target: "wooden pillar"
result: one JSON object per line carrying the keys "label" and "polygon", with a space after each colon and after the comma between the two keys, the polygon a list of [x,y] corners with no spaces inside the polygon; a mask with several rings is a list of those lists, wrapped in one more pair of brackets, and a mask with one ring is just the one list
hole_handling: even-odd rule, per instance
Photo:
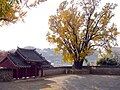
{"label": "wooden pillar", "polygon": [[25,80],[27,77],[27,68],[25,68]]}
{"label": "wooden pillar", "polygon": [[37,73],[36,66],[35,64],[35,79],[37,75],[36,76]]}
{"label": "wooden pillar", "polygon": [[13,70],[15,69],[12,69],[12,79],[14,79],[14,71]]}
{"label": "wooden pillar", "polygon": [[41,66],[41,77],[43,77],[43,68]]}
{"label": "wooden pillar", "polygon": [[18,71],[18,67],[16,70],[16,79],[18,79],[18,73],[19,75]]}

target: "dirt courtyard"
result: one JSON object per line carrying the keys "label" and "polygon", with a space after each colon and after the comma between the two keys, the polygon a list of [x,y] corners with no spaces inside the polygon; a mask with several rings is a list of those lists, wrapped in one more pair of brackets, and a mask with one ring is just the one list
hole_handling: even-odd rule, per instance
{"label": "dirt courtyard", "polygon": [[55,76],[39,79],[40,78],[34,79],[20,80],[9,82],[0,82],[0,90],[120,90],[120,76],[104,75],[57,75],[59,76]]}

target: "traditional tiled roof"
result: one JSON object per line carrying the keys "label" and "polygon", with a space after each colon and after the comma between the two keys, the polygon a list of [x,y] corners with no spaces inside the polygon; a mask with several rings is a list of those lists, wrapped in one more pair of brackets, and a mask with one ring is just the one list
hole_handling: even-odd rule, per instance
{"label": "traditional tiled roof", "polygon": [[26,60],[28,61],[41,62],[45,61],[47,60],[43,57],[41,57],[43,56],[38,53],[37,52],[35,49],[28,49],[18,48],[17,51],[18,54],[22,56],[20,57],[22,57]]}
{"label": "traditional tiled roof", "polygon": [[9,61],[10,60],[12,64],[16,67],[22,68],[23,67],[28,68],[26,67],[31,67],[32,63],[35,62],[35,64],[39,66],[44,68],[45,67],[49,68],[50,67],[54,67],[49,63],[51,62],[49,62],[43,57],[42,56],[42,55],[37,53],[35,50],[36,49],[27,49],[19,48],[15,51],[17,52],[12,53],[8,53],[4,60],[6,60],[7,57]]}
{"label": "traditional tiled roof", "polygon": [[8,59],[11,60],[12,63],[17,67],[32,67],[23,61],[25,60],[22,59],[22,58],[15,54],[9,53],[7,56]]}

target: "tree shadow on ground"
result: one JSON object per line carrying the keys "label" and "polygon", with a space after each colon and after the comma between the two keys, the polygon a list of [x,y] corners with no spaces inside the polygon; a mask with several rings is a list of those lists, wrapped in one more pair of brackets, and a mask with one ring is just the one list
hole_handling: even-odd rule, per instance
{"label": "tree shadow on ground", "polygon": [[18,80],[11,82],[4,82],[2,83],[1,81],[0,86],[0,90],[41,90],[45,88],[51,88],[51,85],[49,84],[56,83],[55,81],[42,79],[34,79],[28,80],[30,79],[26,80]]}
{"label": "tree shadow on ground", "polygon": [[0,90],[120,90],[120,76],[106,75],[60,75],[58,76],[53,76],[49,78],[40,79],[42,78],[34,79],[22,80],[18,80],[11,82],[0,82]]}

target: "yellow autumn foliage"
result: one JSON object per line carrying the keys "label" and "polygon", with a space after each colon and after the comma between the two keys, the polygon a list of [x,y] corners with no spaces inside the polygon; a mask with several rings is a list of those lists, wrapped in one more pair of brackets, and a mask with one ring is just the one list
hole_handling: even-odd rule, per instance
{"label": "yellow autumn foliage", "polygon": [[117,29],[115,24],[110,25],[110,21],[111,19],[114,15],[112,12],[115,8],[118,5],[108,3],[104,6],[100,12],[98,11],[96,11],[96,9],[99,5],[99,1],[97,0],[72,0],[72,2],[70,2],[67,0],[60,4],[57,10],[57,14],[53,15],[52,14],[49,19],[50,31],[51,29],[52,33],[47,34],[47,39],[50,43],[52,39],[53,41],[54,39],[54,43],[57,44],[57,48],[55,48],[55,52],[57,53],[61,50],[63,54],[63,61],[66,62],[72,63],[72,62],[85,60],[86,56],[91,55],[94,51],[95,50],[106,50],[109,54],[110,52],[110,48],[115,45],[117,43],[115,38],[116,38],[119,33],[117,30]]}

